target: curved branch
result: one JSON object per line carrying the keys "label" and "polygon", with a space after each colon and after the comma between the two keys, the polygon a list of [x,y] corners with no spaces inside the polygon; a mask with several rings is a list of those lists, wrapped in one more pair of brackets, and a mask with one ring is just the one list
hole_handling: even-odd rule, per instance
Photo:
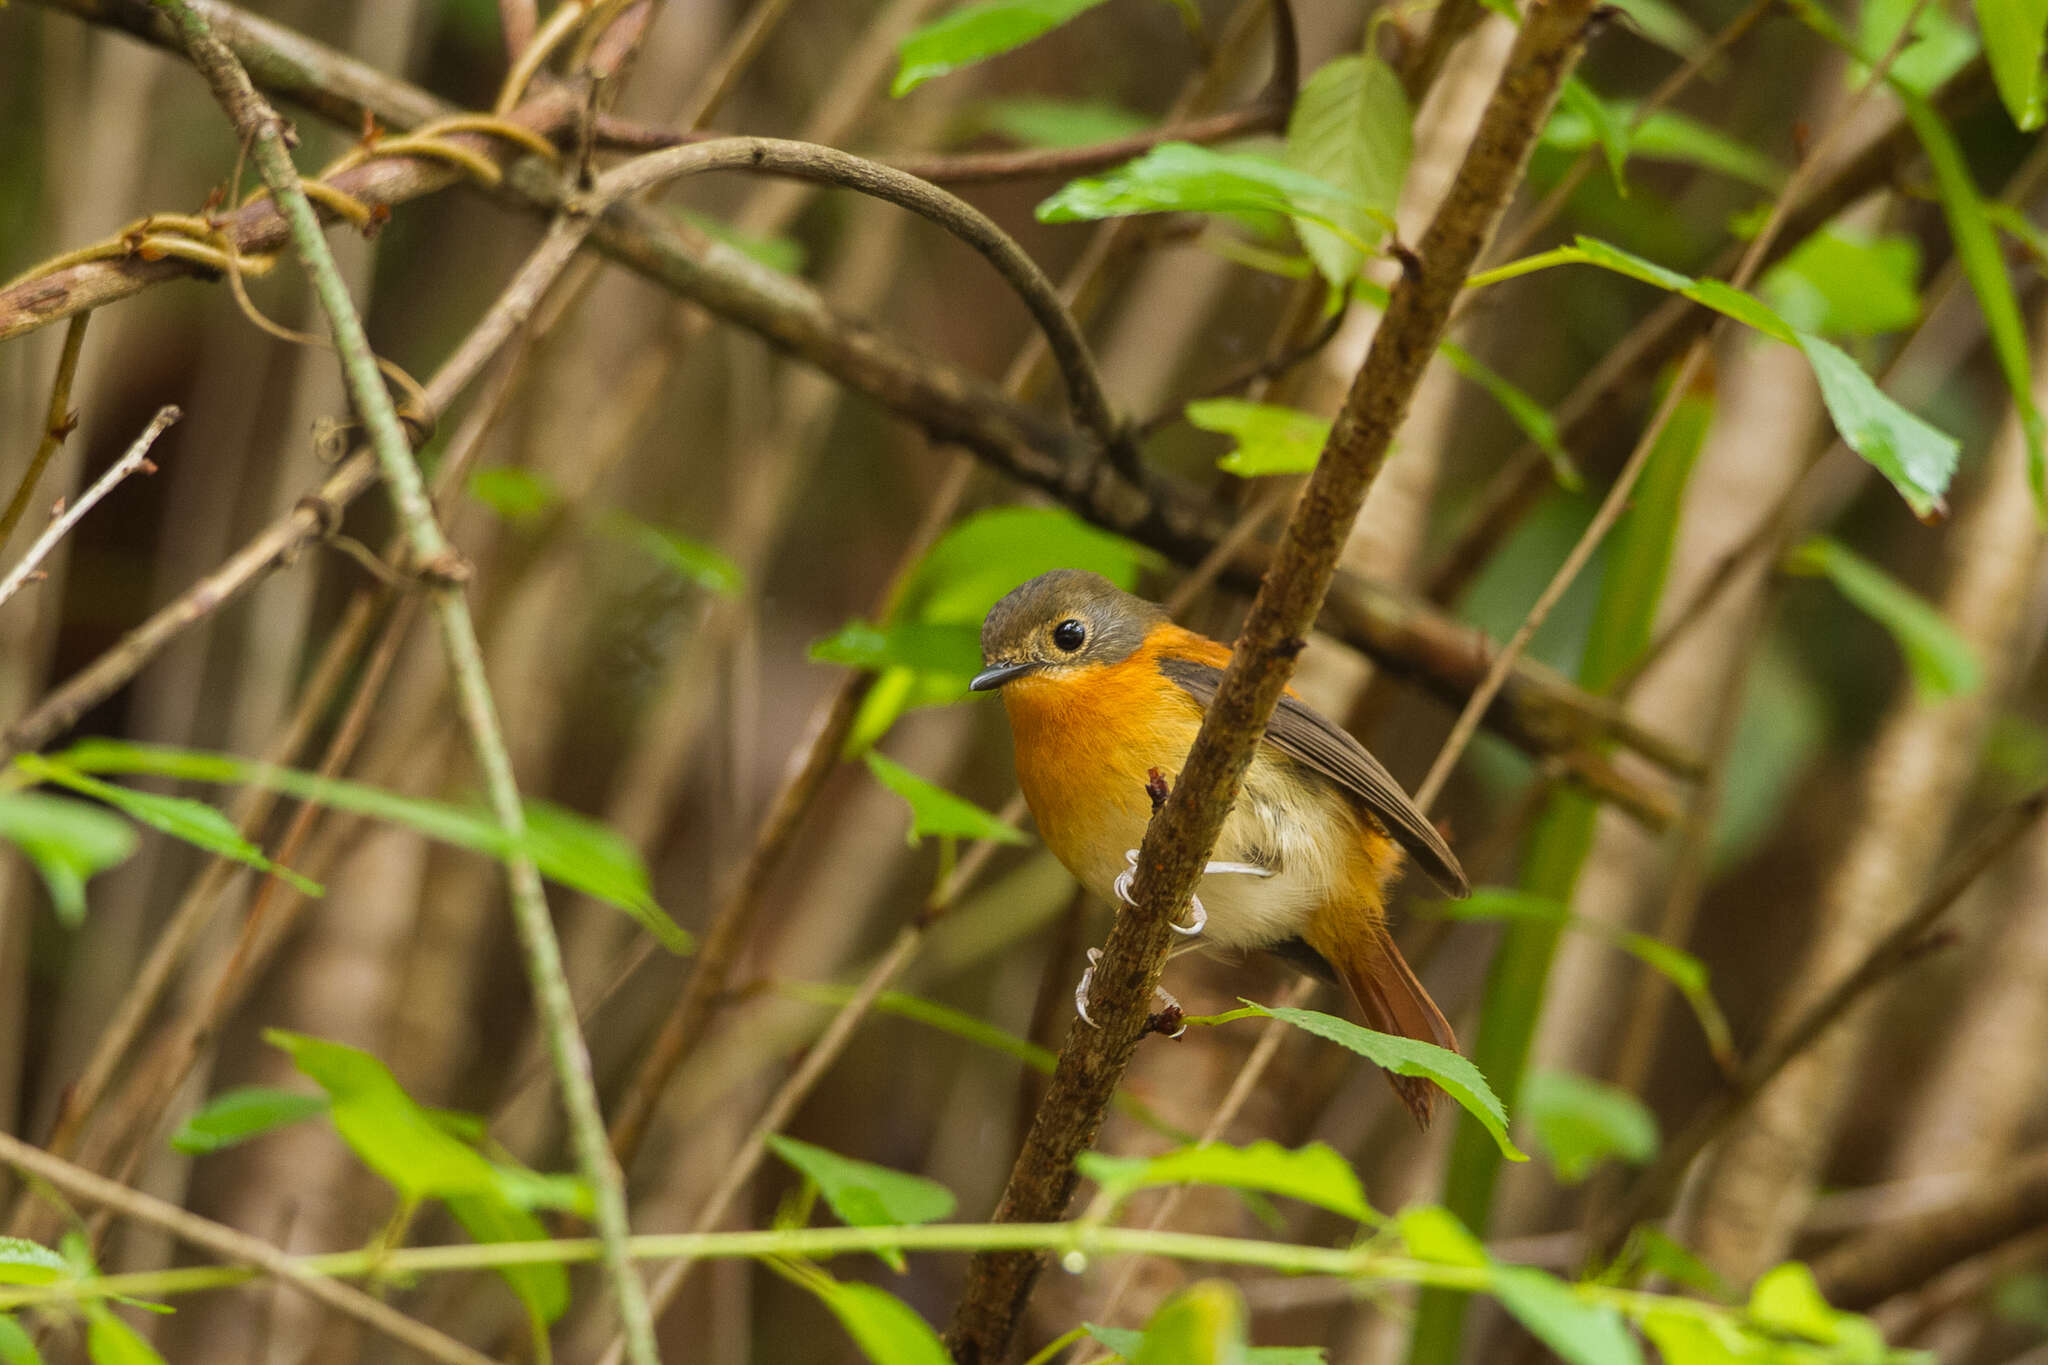
{"label": "curved branch", "polygon": [[679,176],[720,169],[748,169],[848,188],[900,206],[940,226],[979,252],[1019,295],[1043,331],[1060,367],[1076,417],[1113,453],[1126,442],[1110,410],[1094,359],[1058,292],[1036,264],[992,219],[956,196],[902,170],[820,144],[768,138],[727,138],[648,153],[602,175],[593,196],[604,208]]}

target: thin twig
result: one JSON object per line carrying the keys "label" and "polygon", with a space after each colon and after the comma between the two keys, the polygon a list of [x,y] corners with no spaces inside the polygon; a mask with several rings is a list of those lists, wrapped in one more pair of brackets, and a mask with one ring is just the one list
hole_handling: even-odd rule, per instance
{"label": "thin twig", "polygon": [[507,861],[515,920],[536,1005],[546,1027],[580,1171],[591,1184],[596,1227],[604,1247],[606,1271],[634,1365],[655,1365],[659,1358],[641,1282],[631,1265],[625,1245],[629,1230],[622,1175],[608,1148],[590,1066],[536,865],[526,846],[526,820],[459,574],[450,570],[455,554],[438,525],[406,432],[384,386],[377,360],[286,147],[283,123],[256,92],[239,62],[185,0],[154,0],[176,20],[189,53],[237,130],[283,215],[334,334],[349,392],[360,415],[418,564],[435,578],[434,600],[463,712],[496,819],[514,845]]}
{"label": "thin twig", "polygon": [[68,325],[52,387],[42,436],[5,510],[0,512],[0,550],[4,548],[25,512],[48,464],[76,426],[78,416],[70,407],[70,395],[90,314],[83,312],[73,316]]}
{"label": "thin twig", "polygon": [[[1148,1002],[1164,960],[1172,921],[1189,899],[1335,573],[1338,556],[1466,279],[1521,175],[1534,140],[1581,48],[1591,0],[1556,0],[1530,13],[1451,190],[1421,241],[1413,270],[1403,275],[1238,639],[1228,668],[1172,791],[1148,828],[1138,858],[1133,903],[1116,918],[1097,969],[1090,1011],[1099,1028],[1073,1027],[995,1215],[998,1222],[1036,1221],[1063,1216],[1077,1179],[1072,1160],[1095,1139],[1108,1103],[1146,1027]],[[985,1252],[975,1257],[947,1341],[959,1365],[991,1365],[1004,1357],[1043,1263],[1039,1254]]]}
{"label": "thin twig", "polygon": [[205,1249],[229,1261],[252,1266],[326,1306],[355,1319],[445,1365],[491,1365],[492,1358],[391,1307],[359,1289],[322,1274],[267,1242],[96,1174],[46,1153],[11,1135],[0,1132],[0,1160],[70,1195],[163,1229],[183,1241]]}
{"label": "thin twig", "polygon": [[883,154],[877,159],[904,172],[935,183],[954,185],[1036,178],[1071,178],[1132,159],[1168,141],[1208,144],[1260,132],[1276,132],[1286,127],[1288,107],[1268,97],[1245,107],[1079,147],[1015,149],[940,155]]}
{"label": "thin twig", "polygon": [[45,531],[30,546],[20,561],[0,582],[0,604],[12,597],[68,532],[117,485],[139,470],[154,469],[147,457],[150,448],[165,429],[181,417],[181,410],[173,404],[160,409],[120,459],[71,504],[60,512]]}

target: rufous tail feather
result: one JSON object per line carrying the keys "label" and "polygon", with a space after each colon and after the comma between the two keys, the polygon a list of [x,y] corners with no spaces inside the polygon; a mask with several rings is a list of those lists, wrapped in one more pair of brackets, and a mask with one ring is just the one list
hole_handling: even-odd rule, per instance
{"label": "rufous tail feather", "polygon": [[[1435,1044],[1455,1052],[1457,1040],[1446,1018],[1412,971],[1383,925],[1374,924],[1365,930],[1338,934],[1334,942],[1313,944],[1346,984],[1368,1028]],[[1432,1081],[1388,1072],[1387,1080],[1421,1127],[1427,1128],[1441,1090]]]}

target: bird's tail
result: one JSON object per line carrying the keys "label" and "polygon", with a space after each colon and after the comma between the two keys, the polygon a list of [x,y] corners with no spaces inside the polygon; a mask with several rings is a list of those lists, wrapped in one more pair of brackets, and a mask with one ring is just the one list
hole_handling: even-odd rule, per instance
{"label": "bird's tail", "polygon": [[[1458,1045],[1450,1024],[1408,965],[1382,923],[1348,925],[1336,934],[1312,936],[1311,945],[1330,963],[1351,994],[1368,1028],[1426,1042],[1454,1051]],[[1433,1081],[1387,1072],[1387,1079],[1420,1126],[1427,1127],[1441,1090]]]}

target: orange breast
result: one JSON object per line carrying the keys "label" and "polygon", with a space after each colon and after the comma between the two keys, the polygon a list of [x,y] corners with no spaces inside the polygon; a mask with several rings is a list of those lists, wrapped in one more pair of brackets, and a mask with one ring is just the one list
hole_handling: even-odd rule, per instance
{"label": "orange breast", "polygon": [[1201,722],[1199,706],[1158,669],[1161,648],[1222,664],[1229,658],[1226,648],[1177,628],[1161,628],[1131,657],[1117,664],[1023,677],[1002,689],[1014,736],[1019,783],[1048,848],[1090,889],[1105,895],[1108,881],[1122,868],[1123,851],[1137,846],[1152,810],[1146,786],[1151,768],[1158,767],[1170,782],[1176,779]]}

